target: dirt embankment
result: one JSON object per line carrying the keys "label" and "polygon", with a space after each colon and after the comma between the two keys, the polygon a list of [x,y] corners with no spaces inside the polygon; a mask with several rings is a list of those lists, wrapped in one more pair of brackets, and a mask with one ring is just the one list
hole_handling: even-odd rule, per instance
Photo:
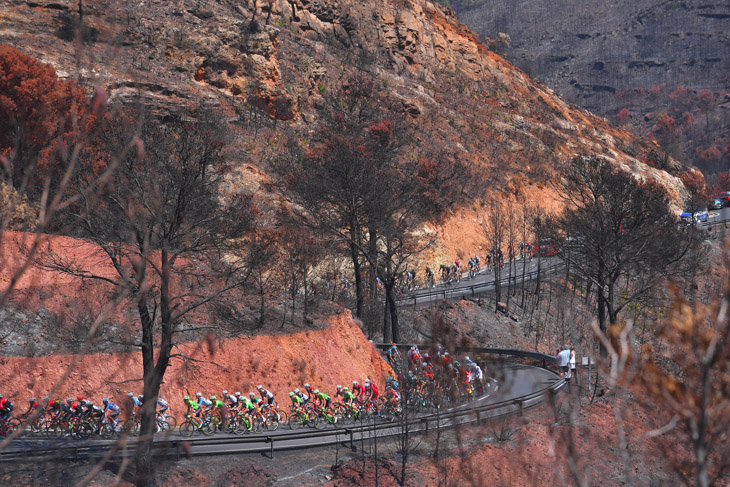
{"label": "dirt embankment", "polygon": [[[260,384],[272,390],[281,404],[288,403],[287,392],[308,382],[328,393],[333,393],[337,384],[348,385],[353,380],[363,381],[368,378],[381,385],[391,371],[377,350],[366,338],[348,310],[333,308],[334,312],[312,316],[314,323],[311,327],[300,328],[293,326],[260,329],[257,336],[238,336],[222,339],[228,333],[213,314],[201,313],[195,316],[196,325],[211,329],[203,340],[183,342],[173,348],[173,358],[160,393],[170,403],[173,414],[180,415],[183,411],[182,396],[200,391],[207,395],[220,394],[223,389],[248,394]],[[0,310],[0,318],[5,326],[0,327],[0,392],[15,402],[17,410],[24,411],[28,397],[49,395],[54,399],[82,395],[99,404],[105,395],[123,405],[128,392],[142,393],[141,352],[121,352],[115,341],[135,342],[130,333],[136,329],[136,319],[126,305],[122,305],[111,314],[104,326],[107,331],[92,349],[95,353],[79,354],[67,353],[69,349],[54,328],[68,327],[70,322],[58,318],[64,311],[70,316],[87,301],[101,303],[107,290],[103,284],[86,282],[61,274],[30,267],[18,281],[11,296],[11,304]],[[24,261],[18,246],[30,244],[34,235],[4,232],[1,239],[0,270],[0,291],[6,288]],[[95,267],[95,272],[104,275],[111,267],[88,243],[64,237],[54,237],[51,246],[61,257],[77,259]],[[243,302],[237,302],[238,308],[247,309]]]}
{"label": "dirt embankment", "polygon": [[[281,335],[231,339],[221,342],[184,343],[175,349],[178,354],[167,371],[161,394],[170,404],[173,414],[180,415],[183,411],[182,396],[200,391],[207,395],[218,394],[224,389],[249,394],[259,383],[272,390],[280,403],[287,404],[287,392],[308,382],[328,393],[333,393],[337,384],[347,385],[353,380],[364,381],[367,377],[382,385],[386,376],[391,372],[374,346],[368,342],[348,310],[330,318],[330,327],[324,330],[306,331]],[[141,353],[118,354],[54,355],[34,358],[22,357],[0,357],[0,381],[2,392],[22,409],[29,396],[42,397],[61,381],[52,398],[76,397],[80,393],[98,403],[104,395],[122,405],[129,390],[141,394],[142,386]],[[61,380],[68,369],[69,379]]]}

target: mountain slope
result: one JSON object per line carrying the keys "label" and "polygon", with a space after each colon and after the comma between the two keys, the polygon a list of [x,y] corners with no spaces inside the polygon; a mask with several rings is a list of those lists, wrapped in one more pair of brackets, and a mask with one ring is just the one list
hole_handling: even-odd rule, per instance
{"label": "mountain slope", "polygon": [[[684,192],[679,179],[653,167],[662,159],[655,147],[568,103],[484,47],[473,32],[459,23],[450,9],[425,1],[296,0],[261,2],[246,1],[113,2],[104,0],[85,5],[67,0],[9,1],[0,16],[0,40],[53,64],[62,76],[78,76],[87,85],[105,88],[110,99],[142,104],[161,116],[181,110],[201,97],[242,128],[250,142],[241,146],[241,161],[253,160],[253,179],[265,180],[266,157],[251,157],[269,149],[284,125],[272,123],[279,119],[304,136],[316,126],[323,93],[353,72],[365,72],[376,79],[391,98],[400,102],[418,128],[417,143],[455,152],[486,170],[485,193],[471,195],[477,201],[495,192],[510,193],[523,200],[555,199],[543,190],[560,169],[561,163],[581,152],[600,154],[643,177],[658,179],[668,188],[678,206]],[[676,172],[682,167],[672,159],[663,168]],[[457,214],[457,224],[465,224]]]}

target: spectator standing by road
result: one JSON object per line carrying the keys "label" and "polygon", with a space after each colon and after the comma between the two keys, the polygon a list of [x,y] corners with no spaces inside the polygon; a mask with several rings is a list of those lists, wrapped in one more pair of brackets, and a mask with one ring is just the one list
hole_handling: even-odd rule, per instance
{"label": "spectator standing by road", "polygon": [[570,371],[570,375],[571,377],[575,376],[576,380],[576,384],[577,382],[576,365],[576,354],[575,350],[571,348],[570,353],[569,365]]}
{"label": "spectator standing by road", "polygon": [[558,366],[560,370],[560,378],[566,378],[569,368],[570,350],[565,347],[561,350],[560,349],[556,350],[556,357]]}

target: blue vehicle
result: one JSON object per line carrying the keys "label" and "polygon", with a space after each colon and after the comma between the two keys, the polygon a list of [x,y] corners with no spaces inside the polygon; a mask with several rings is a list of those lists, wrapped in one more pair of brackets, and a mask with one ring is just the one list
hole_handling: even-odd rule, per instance
{"label": "blue vehicle", "polygon": [[699,222],[707,222],[709,217],[709,212],[706,210],[697,210],[693,212],[689,211],[680,214],[680,221],[684,222],[689,224]]}

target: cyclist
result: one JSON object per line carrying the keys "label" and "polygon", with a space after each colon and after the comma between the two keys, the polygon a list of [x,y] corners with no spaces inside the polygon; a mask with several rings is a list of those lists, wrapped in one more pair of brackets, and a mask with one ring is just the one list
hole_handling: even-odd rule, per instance
{"label": "cyclist", "polygon": [[[251,431],[253,427],[253,417],[257,412],[257,405],[252,401],[242,396],[242,400],[244,408],[243,413],[247,417],[249,425],[248,431]],[[249,396],[253,395],[255,398],[255,394],[251,393],[250,392]]]}
{"label": "cyclist", "polygon": [[110,419],[111,419],[113,428],[117,429],[117,418],[121,412],[120,407],[105,397],[102,401],[104,407],[101,409],[106,416],[107,412]]}
{"label": "cyclist", "polygon": [[483,379],[484,379],[483,372],[480,366],[476,362],[470,361],[470,373],[471,381],[477,383],[479,393],[483,392],[484,388]]}
{"label": "cyclist", "polygon": [[414,366],[416,364],[421,362],[422,361],[421,357],[420,352],[417,345],[413,345],[409,351],[408,353],[408,357],[410,365],[410,366]]}
{"label": "cyclist", "polygon": [[309,401],[309,395],[302,392],[297,388],[295,388],[294,393],[299,396],[302,401],[302,405],[306,405]]}
{"label": "cyclist", "polygon": [[77,397],[77,401],[72,401],[71,405],[71,409],[73,413],[76,417],[80,417],[83,415],[84,411],[83,396],[79,402],[78,398]]}
{"label": "cyclist", "polygon": [[227,407],[224,401],[220,400],[213,394],[210,399],[212,403],[212,414],[218,414],[220,421],[220,429],[222,429],[226,426],[227,414]]}
{"label": "cyclist", "polygon": [[470,271],[475,265],[474,259],[470,257],[467,264],[468,264],[468,267]]}
{"label": "cyclist", "polygon": [[386,351],[388,361],[391,366],[392,366],[399,361],[400,361],[400,355],[399,351],[395,342],[394,342],[390,348]]}
{"label": "cyclist", "polygon": [[428,285],[432,287],[434,283],[434,271],[428,266],[426,266],[425,278]]}
{"label": "cyclist", "polygon": [[0,407],[0,419],[6,422],[11,418],[14,407],[13,403],[9,400],[5,400]]}
{"label": "cyclist", "polygon": [[355,397],[353,393],[349,391],[348,387],[343,387],[343,403],[347,405],[353,404]]}
{"label": "cyclist", "polygon": [[271,405],[274,403],[274,395],[270,390],[264,389],[262,385],[258,385],[257,388],[258,392],[261,394],[261,398],[262,402],[266,401],[266,404]]}
{"label": "cyclist", "polygon": [[251,392],[249,394],[249,401],[254,404],[254,406],[258,409],[260,409],[263,404],[263,400],[255,395],[255,393]]}
{"label": "cyclist", "polygon": [[204,412],[208,412],[212,406],[212,402],[208,399],[203,396],[201,392],[197,392],[196,395],[197,400],[198,404]]}
{"label": "cyclist", "polygon": [[49,415],[50,413],[52,419],[54,419],[58,418],[61,414],[63,412],[61,408],[61,404],[60,400],[55,400],[48,403],[50,404],[49,409]]}
{"label": "cyclist", "polygon": [[140,400],[136,397],[134,393],[130,392],[127,395],[131,404],[131,408],[130,413],[134,414],[135,412],[135,407],[137,412],[141,407],[141,403]]}
{"label": "cyclist", "polygon": [[157,402],[157,407],[159,407],[157,413],[161,415],[163,421],[166,419],[166,411],[168,410],[169,406],[166,400],[165,401],[162,397],[158,397]]}
{"label": "cyclist", "polygon": [[364,388],[357,382],[359,381],[353,381],[352,386],[352,392],[354,396],[355,397],[360,401],[361,399],[364,395]]}
{"label": "cyclist", "polygon": [[376,384],[368,379],[365,381],[364,388],[364,393],[367,394],[369,400],[373,402],[377,400],[379,396],[378,388]]}
{"label": "cyclist", "polygon": [[292,391],[293,392],[289,392],[289,396],[292,403],[293,410],[297,410],[304,405],[301,397],[299,395]]}
{"label": "cyclist", "polygon": [[477,272],[479,272],[480,268],[481,260],[478,255],[475,255],[474,258],[473,257]]}
{"label": "cyclist", "polygon": [[197,401],[192,400],[189,395],[185,395],[183,399],[186,406],[186,416],[193,415],[199,418],[201,414],[201,408]]}
{"label": "cyclist", "polygon": [[343,396],[343,388],[341,385],[337,385],[336,387],[335,398],[338,398]]}
{"label": "cyclist", "polygon": [[[229,408],[234,409],[232,408],[237,408],[239,400],[238,398],[240,397],[240,392],[236,392],[235,394],[226,394],[222,397],[224,397],[224,401],[226,401]],[[223,392],[227,393],[227,390]]]}
{"label": "cyclist", "polygon": [[31,397],[29,400],[29,404],[28,409],[22,416],[24,417],[28,417],[29,416],[37,410],[39,411],[39,417],[42,413],[43,409],[38,402],[37,402],[35,397]]}
{"label": "cyclist", "polygon": [[[309,399],[314,399],[314,387],[312,387],[309,383],[305,383],[307,384],[304,384],[304,390],[307,391],[307,395]],[[301,398],[304,399],[304,403],[306,404],[308,399]]]}
{"label": "cyclist", "polygon": [[314,392],[317,404],[321,407],[328,411],[329,411],[331,403],[331,399],[330,399],[329,395],[319,391],[320,390],[315,390]]}

